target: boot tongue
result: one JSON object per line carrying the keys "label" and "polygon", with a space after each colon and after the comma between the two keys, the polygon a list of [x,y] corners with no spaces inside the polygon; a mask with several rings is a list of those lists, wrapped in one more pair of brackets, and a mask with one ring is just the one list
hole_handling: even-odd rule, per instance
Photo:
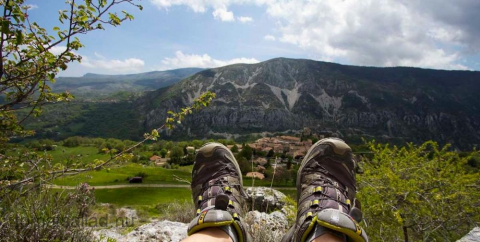
{"label": "boot tongue", "polygon": [[225,194],[220,194],[215,197],[215,209],[222,210],[226,211],[229,203],[229,197]]}

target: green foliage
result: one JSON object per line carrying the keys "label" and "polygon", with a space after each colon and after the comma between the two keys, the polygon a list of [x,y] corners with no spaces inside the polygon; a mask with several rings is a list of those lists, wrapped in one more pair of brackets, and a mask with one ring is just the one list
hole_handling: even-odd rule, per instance
{"label": "green foliage", "polygon": [[[130,4],[142,9],[141,5],[136,5],[134,0],[102,0],[96,1],[86,0],[80,4],[74,0],[66,2],[69,10],[59,10],[59,20],[61,27],[53,27],[54,36],[35,22],[29,21],[28,7],[24,0],[0,0],[3,15],[0,19],[1,32],[0,41],[1,50],[0,55],[2,61],[0,67],[0,91],[2,95],[0,106],[0,224],[0,235],[7,234],[11,235],[10,241],[78,241],[88,240],[84,235],[87,231],[73,224],[55,226],[49,219],[58,214],[61,218],[75,218],[67,212],[75,213],[79,216],[84,216],[91,202],[84,196],[68,197],[64,201],[61,196],[49,197],[49,192],[39,190],[45,183],[67,174],[74,174],[101,170],[111,163],[122,163],[131,160],[133,155],[129,153],[149,140],[157,140],[160,131],[164,128],[174,129],[174,124],[180,123],[186,115],[209,105],[215,94],[208,91],[196,99],[191,107],[183,108],[180,113],[169,112],[170,117],[166,120],[165,125],[145,135],[145,139],[137,143],[106,140],[100,149],[111,156],[106,161],[98,159],[85,163],[72,159],[61,162],[54,162],[53,157],[46,151],[42,154],[27,150],[18,152],[11,150],[12,146],[6,143],[13,137],[26,137],[35,132],[25,130],[22,123],[31,116],[40,116],[43,104],[70,101],[73,97],[69,92],[61,93],[53,93],[50,86],[59,71],[67,69],[67,63],[81,61],[81,56],[75,53],[83,46],[75,36],[99,29],[104,29],[104,25],[119,26],[124,20],[132,20],[133,16],[122,10],[122,16],[109,11],[115,6],[121,4]],[[53,140],[45,140],[32,143],[38,149],[54,149]],[[66,146],[77,147],[86,140],[77,137],[66,141]],[[65,48],[59,55],[52,53],[53,48]],[[84,199],[78,202],[79,206],[77,210],[71,199]],[[110,169],[105,169],[107,175]]]}
{"label": "green foliage", "polygon": [[273,149],[270,149],[266,156],[266,157],[270,157],[269,158],[274,156],[274,152]]}
{"label": "green foliage", "polygon": [[239,165],[239,167],[243,174],[246,175],[247,173],[252,171],[252,166],[251,162],[244,157],[243,156],[239,156],[237,159],[237,161]]}
{"label": "green foliage", "polygon": [[284,209],[285,210],[288,223],[288,227],[293,226],[296,220],[297,208],[297,204],[296,199],[291,197],[287,195],[285,198],[285,202]]}
{"label": "green foliage", "polygon": [[248,160],[250,160],[252,158],[253,152],[252,148],[250,146],[246,145],[244,145],[241,152],[237,155],[240,157],[243,157],[247,159]]}
{"label": "green foliage", "polygon": [[170,163],[173,164],[179,164],[181,161],[184,155],[184,152],[182,148],[178,146],[176,146],[172,148],[170,152]]}
{"label": "green foliage", "polygon": [[39,139],[41,140],[36,140],[29,143],[27,145],[28,148],[35,149],[41,151],[48,151],[55,150],[57,146],[55,142],[53,140],[45,139]]}
{"label": "green foliage", "polygon": [[168,152],[165,148],[164,148],[160,150],[160,154],[162,158],[165,158]]}
{"label": "green foliage", "polygon": [[188,153],[188,154],[184,156],[179,164],[181,166],[186,166],[193,165],[195,160],[195,155],[190,153]]}
{"label": "green foliage", "polygon": [[231,149],[232,153],[238,153],[239,150],[237,145],[233,145],[233,147]]}
{"label": "green foliage", "polygon": [[155,208],[159,211],[160,215],[160,219],[185,223],[189,223],[195,215],[195,208],[190,198],[186,198],[188,199],[178,201],[177,198],[167,204],[158,204]]}
{"label": "green foliage", "polygon": [[92,191],[86,184],[82,184],[75,190],[61,193],[35,188],[23,196],[19,196],[21,191],[17,190],[6,194],[2,192],[2,199],[0,199],[0,205],[2,209],[0,212],[0,233],[2,241],[91,241],[91,233],[84,228],[90,225],[86,223],[90,214],[90,208],[95,202]]}
{"label": "green foliage", "polygon": [[[81,60],[81,56],[75,53],[84,46],[76,36],[90,32],[97,29],[104,29],[103,25],[119,25],[125,20],[130,20],[134,18],[128,13],[124,12],[122,17],[108,11],[115,5],[126,3],[142,8],[141,6],[134,4],[134,0],[113,0],[94,2],[89,0],[80,5],[74,1],[67,1],[68,10],[59,10],[59,17],[60,27],[54,27],[53,31],[49,31],[29,19],[28,11],[30,7],[24,0],[1,0],[0,4],[3,10],[0,22],[2,27],[0,42],[2,49],[0,53],[1,60],[0,71],[0,90],[4,96],[4,100],[0,106],[0,144],[7,142],[12,136],[25,136],[33,134],[33,132],[24,130],[21,123],[30,116],[38,116],[41,112],[41,106],[45,104],[72,100],[73,96],[68,91],[63,93],[53,93],[50,86],[55,80],[55,76],[59,71],[67,69],[67,64]],[[19,109],[29,110],[26,116],[19,119],[15,112]],[[54,48],[60,48],[64,50],[58,55],[53,53]]]}
{"label": "green foliage", "polygon": [[[366,223],[367,232],[372,241],[401,241],[405,236],[414,241],[454,241],[462,236],[480,222],[480,189],[480,174],[470,172],[464,168],[473,155],[460,157],[458,153],[450,150],[448,145],[442,148],[437,143],[429,141],[419,146],[411,144],[401,148],[394,146],[376,144],[372,142],[367,144],[373,153],[373,158],[365,162],[363,175],[358,176],[358,183],[360,190],[358,196],[361,202]],[[406,228],[407,235],[403,234]]]}
{"label": "green foliage", "polygon": [[140,177],[144,178],[144,179],[148,177],[148,174],[146,172],[142,171],[137,173],[136,172],[135,177]]}

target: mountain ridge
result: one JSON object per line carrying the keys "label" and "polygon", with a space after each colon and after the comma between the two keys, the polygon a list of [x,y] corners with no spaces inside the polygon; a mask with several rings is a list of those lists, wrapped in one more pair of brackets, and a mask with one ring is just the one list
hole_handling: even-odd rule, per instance
{"label": "mountain ridge", "polygon": [[446,143],[453,143],[460,147],[471,147],[480,143],[479,120],[480,99],[477,94],[480,90],[480,71],[458,71],[436,70],[406,67],[359,67],[301,59],[277,58],[257,64],[238,64],[204,70],[197,73],[170,87],[152,92],[137,102],[146,130],[156,126],[164,121],[166,110],[178,108],[189,104],[204,91],[212,91],[217,93],[217,97],[209,108],[186,120],[180,129],[174,133],[185,132],[192,136],[213,132],[220,133],[278,132],[292,129],[299,130],[306,126],[318,131],[328,131],[331,135],[358,140],[361,137],[382,137],[387,140],[420,141],[431,139]]}
{"label": "mountain ridge", "polygon": [[135,92],[152,91],[167,86],[172,85],[185,78],[202,70],[202,68],[180,68],[182,69],[177,69],[162,71],[155,71],[142,73],[119,75],[111,75],[88,73],[80,77],[58,77],[56,82],[52,86],[53,91],[63,91],[67,90],[77,96],[84,97],[105,97],[117,92]]}

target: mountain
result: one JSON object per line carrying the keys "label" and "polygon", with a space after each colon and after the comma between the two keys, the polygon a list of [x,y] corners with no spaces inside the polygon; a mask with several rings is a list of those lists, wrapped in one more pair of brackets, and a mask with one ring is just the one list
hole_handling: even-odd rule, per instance
{"label": "mountain", "polygon": [[402,143],[406,141],[419,142],[432,139],[444,143],[453,143],[455,147],[468,148],[480,144],[480,71],[450,71],[400,67],[384,68],[351,66],[308,60],[279,58],[256,64],[239,64],[205,70],[193,75],[170,87],[151,92],[136,102],[144,127],[148,130],[163,124],[167,110],[177,110],[181,107],[188,105],[204,91],[214,91],[217,95],[212,106],[187,119],[175,133],[201,137],[210,134],[236,135],[257,132],[270,132],[299,131],[307,126],[317,133],[342,137],[348,141],[358,141],[362,137],[379,139],[385,141]]}
{"label": "mountain", "polygon": [[119,75],[104,75],[88,73],[81,77],[58,77],[56,83],[52,85],[52,89],[57,92],[67,90],[77,96],[84,97],[106,97],[117,92],[130,92],[149,91],[168,86],[176,83],[181,80],[202,70],[201,68],[182,68],[184,69],[179,69],[163,71],[157,71],[137,74]]}

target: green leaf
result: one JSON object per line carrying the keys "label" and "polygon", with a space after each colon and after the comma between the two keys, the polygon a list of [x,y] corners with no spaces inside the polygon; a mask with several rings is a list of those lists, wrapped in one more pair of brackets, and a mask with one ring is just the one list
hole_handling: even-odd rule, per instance
{"label": "green leaf", "polygon": [[2,20],[1,23],[2,24],[1,28],[1,32],[4,34],[8,35],[10,32],[9,25],[10,27],[10,21],[8,20]]}
{"label": "green leaf", "polygon": [[23,43],[23,39],[24,37],[22,31],[18,30],[16,32],[16,45],[21,45]]}

